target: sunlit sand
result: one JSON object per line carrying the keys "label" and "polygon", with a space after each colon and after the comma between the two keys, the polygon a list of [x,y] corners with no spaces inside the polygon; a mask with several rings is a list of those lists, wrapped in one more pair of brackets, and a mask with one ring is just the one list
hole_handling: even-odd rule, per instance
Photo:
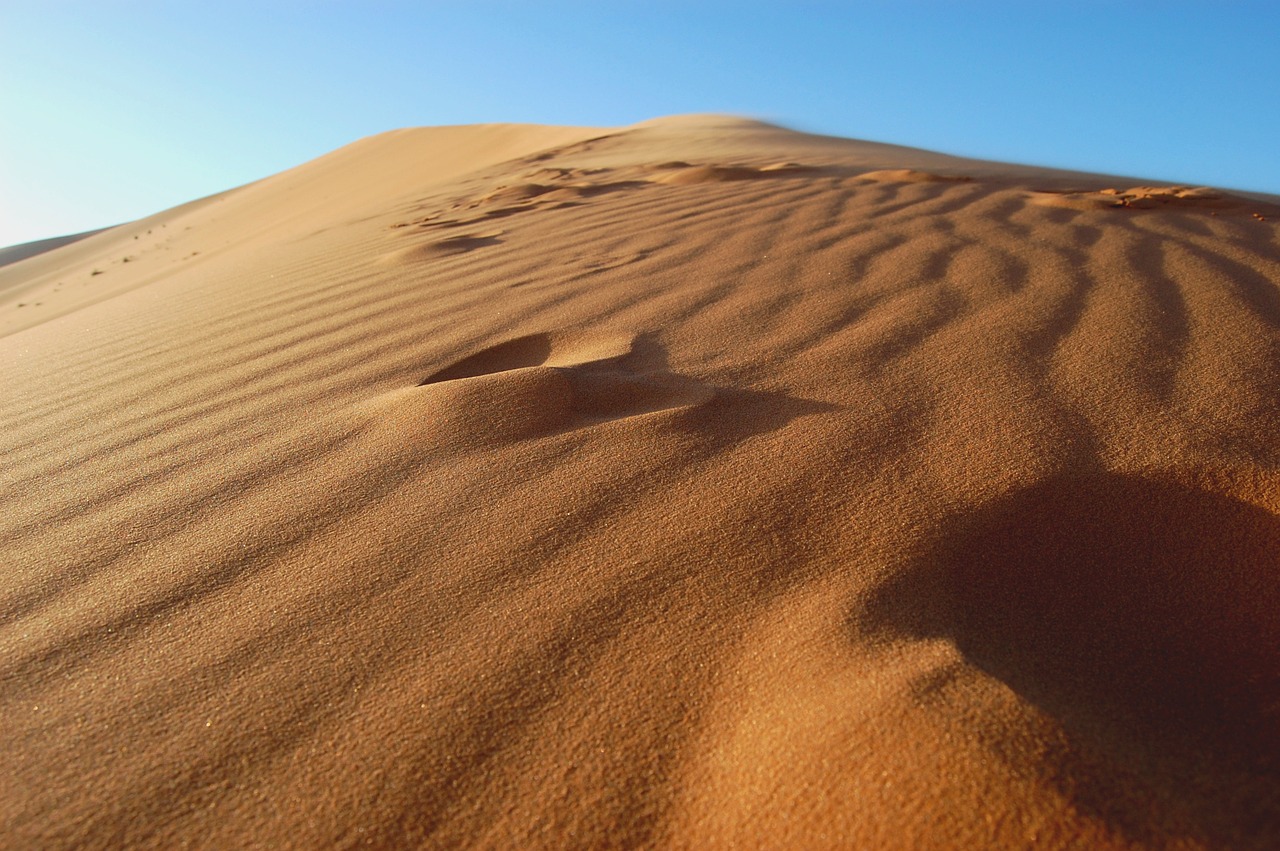
{"label": "sunlit sand", "polygon": [[685,848],[1278,847],[1280,825],[1280,210],[1274,198],[960,159],[919,150],[804,134],[732,117],[685,116],[614,129],[497,125],[402,130],[368,138],[279,175],[63,245],[0,267],[0,562],[0,840],[7,847],[680,847]]}

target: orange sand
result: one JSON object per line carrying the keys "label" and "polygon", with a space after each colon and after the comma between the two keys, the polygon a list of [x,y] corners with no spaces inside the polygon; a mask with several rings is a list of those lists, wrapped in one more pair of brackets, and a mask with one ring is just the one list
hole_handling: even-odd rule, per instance
{"label": "orange sand", "polygon": [[1280,846],[1280,209],[1268,199],[965,160],[911,149],[806,135],[739,119],[695,115],[611,130],[500,125],[404,130],[369,138],[282,174],[0,268],[0,365],[0,483],[0,844],[7,848],[242,847],[1111,848]]}

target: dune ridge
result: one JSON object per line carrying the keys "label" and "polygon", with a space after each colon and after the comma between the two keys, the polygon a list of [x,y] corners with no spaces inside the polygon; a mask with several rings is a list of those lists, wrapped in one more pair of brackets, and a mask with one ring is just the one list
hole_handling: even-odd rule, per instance
{"label": "dune ridge", "polygon": [[7,381],[0,407],[0,551],[8,579],[0,590],[0,845],[7,847],[921,847],[1270,848],[1280,844],[1280,235],[1277,199],[968,160],[907,148],[808,135],[727,116],[680,116],[617,129],[492,125],[404,130],[369,138],[284,173],[0,267],[0,357]]}

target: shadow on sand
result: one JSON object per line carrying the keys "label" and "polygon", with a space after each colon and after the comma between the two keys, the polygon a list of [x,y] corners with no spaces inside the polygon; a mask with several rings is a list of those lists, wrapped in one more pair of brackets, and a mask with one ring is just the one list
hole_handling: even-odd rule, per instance
{"label": "shadow on sand", "polygon": [[1159,841],[1173,833],[1236,847],[1280,847],[1280,518],[1253,504],[1172,483],[1101,473],[1055,479],[1016,493],[944,530],[931,554],[878,589],[864,614],[863,627],[904,636],[951,638],[970,663],[1003,682],[1057,721],[1071,746],[1052,779],[1084,811],[1104,819],[1133,839]]}

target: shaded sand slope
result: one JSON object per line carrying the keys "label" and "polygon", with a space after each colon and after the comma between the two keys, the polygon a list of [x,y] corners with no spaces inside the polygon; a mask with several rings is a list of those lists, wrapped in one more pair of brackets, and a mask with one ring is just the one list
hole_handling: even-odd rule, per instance
{"label": "shaded sand slope", "polygon": [[1264,200],[956,159],[910,149],[810,136],[737,119],[686,116],[612,130],[502,126],[410,130],[374,137],[274,177],[0,269],[2,401],[0,651],[0,843],[7,847],[243,846],[714,847],[1275,847],[1280,841],[1280,400],[1280,209]]}
{"label": "shaded sand slope", "polygon": [[89,231],[70,235],[38,240],[9,246],[0,249],[0,267],[11,264],[72,243],[92,235],[99,231]]}

